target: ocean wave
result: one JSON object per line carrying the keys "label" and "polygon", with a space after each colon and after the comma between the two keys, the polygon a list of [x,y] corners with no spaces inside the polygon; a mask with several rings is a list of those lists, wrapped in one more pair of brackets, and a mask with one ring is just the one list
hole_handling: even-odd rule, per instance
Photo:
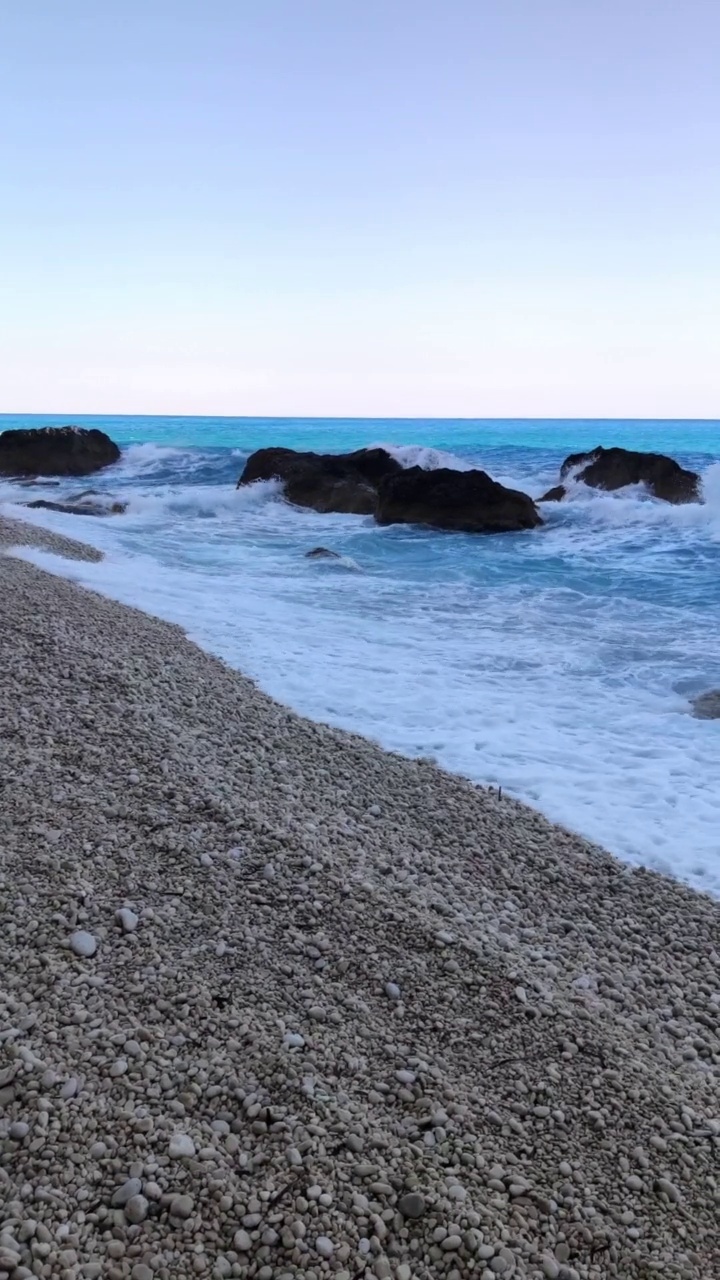
{"label": "ocean wave", "polygon": [[475,469],[475,464],[443,450],[417,445],[395,445],[382,442],[369,445],[369,449],[382,449],[399,462],[406,469],[417,466],[425,470],[433,470],[445,468],[458,471],[467,471]]}

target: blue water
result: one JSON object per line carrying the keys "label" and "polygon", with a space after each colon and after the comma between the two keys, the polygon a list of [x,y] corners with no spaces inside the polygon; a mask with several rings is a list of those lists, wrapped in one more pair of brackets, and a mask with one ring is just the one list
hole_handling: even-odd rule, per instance
{"label": "blue water", "polygon": [[[688,698],[720,683],[720,422],[228,419],[96,417],[71,420],[105,429],[123,448],[122,463],[90,481],[93,487],[130,502],[127,515],[102,521],[38,512],[27,517],[95,543],[107,553],[101,565],[52,565],[97,589],[181,624],[198,642],[255,678],[268,692],[315,718],[357,730],[402,753],[432,755],[447,768],[512,792],[633,862],[643,862],[720,893],[720,723],[692,719]],[[538,496],[555,481],[565,454],[604,443],[669,453],[703,475],[706,502],[674,508],[633,490],[610,495],[578,489],[568,503],[543,508],[547,526],[531,533],[489,538],[440,534],[404,526],[381,529],[363,517],[321,516],[289,507],[275,484],[234,490],[248,452],[268,444],[337,452],[380,442],[393,447],[404,464],[481,466],[498,479]],[[303,553],[321,543],[346,557],[341,565],[306,561]],[[5,417],[0,428],[68,421],[67,416]],[[0,485],[0,501],[12,502],[41,494]],[[85,486],[64,482],[51,496],[64,496]]]}

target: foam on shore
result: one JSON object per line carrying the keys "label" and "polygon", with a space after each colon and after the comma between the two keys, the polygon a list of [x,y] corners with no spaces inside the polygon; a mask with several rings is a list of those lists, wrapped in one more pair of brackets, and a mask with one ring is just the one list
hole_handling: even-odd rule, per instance
{"label": "foam on shore", "polygon": [[[3,1245],[30,1269],[40,1256],[49,1277],[98,1265],[111,1280],[202,1276],[415,1278],[508,1276],[590,1278],[681,1274],[707,1280],[718,1273],[717,1160],[720,1153],[720,906],[676,882],[623,864],[524,806],[421,762],[387,753],[361,738],[301,719],[187,640],[180,630],[10,557],[0,557],[1,949],[3,962],[0,1157]],[[0,520],[0,545],[31,541],[59,555],[94,552],[29,525]],[[70,946],[78,930],[91,934],[96,953],[83,959]]]}

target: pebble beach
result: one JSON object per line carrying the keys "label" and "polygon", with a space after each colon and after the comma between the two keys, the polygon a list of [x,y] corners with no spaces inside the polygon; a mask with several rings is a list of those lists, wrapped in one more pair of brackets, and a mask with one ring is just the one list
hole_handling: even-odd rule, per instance
{"label": "pebble beach", "polygon": [[15,1280],[173,1280],[245,1277],[261,1280],[423,1280],[715,1278],[720,1274],[720,903],[675,881],[618,860],[510,798],[290,712],[170,625],[55,577],[11,553],[26,544],[71,558],[99,558],[97,550],[0,516],[0,1275]]}

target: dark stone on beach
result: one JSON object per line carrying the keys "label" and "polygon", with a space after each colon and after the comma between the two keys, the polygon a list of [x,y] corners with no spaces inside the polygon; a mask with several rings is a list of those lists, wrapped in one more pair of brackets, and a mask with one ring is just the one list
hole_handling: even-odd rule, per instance
{"label": "dark stone on beach", "polygon": [[[654,496],[670,503],[679,504],[700,501],[700,480],[697,474],[681,467],[676,461],[663,455],[631,451],[620,447],[606,448],[599,446],[592,451],[571,455],[563,462],[560,475],[562,481],[572,473],[575,480],[581,481],[590,487],[608,491],[613,491],[642,482]],[[544,500],[553,500],[547,494]]]}
{"label": "dark stone on beach", "polygon": [[720,719],[720,690],[711,690],[700,695],[692,700],[692,713],[696,718],[703,719]]}
{"label": "dark stone on beach", "polygon": [[543,521],[531,498],[523,492],[507,488],[480,470],[461,472],[445,468],[428,471],[414,466],[382,481],[379,488],[377,519],[380,524],[408,523],[425,525],[442,530],[476,533],[496,533],[526,530],[541,526]]}
{"label": "dark stone on beach", "polygon": [[402,471],[400,464],[382,449],[362,450],[343,455],[324,455],[279,448],[262,449],[251,455],[238,482],[238,487],[261,480],[278,479],[283,481],[286,499],[296,505],[310,508],[321,513],[374,514],[377,500],[377,485],[383,477]]}
{"label": "dark stone on beach", "polygon": [[102,431],[72,426],[6,430],[0,436],[0,474],[19,476],[55,475],[68,476],[81,476],[93,473],[118,461],[120,457],[119,447]]}
{"label": "dark stone on beach", "polygon": [[331,550],[321,547],[317,547],[305,553],[305,558],[318,559],[341,559],[341,556],[337,553]]}
{"label": "dark stone on beach", "polygon": [[565,496],[567,491],[564,485],[557,485],[549,490],[549,491],[537,500],[540,502],[560,502]]}

